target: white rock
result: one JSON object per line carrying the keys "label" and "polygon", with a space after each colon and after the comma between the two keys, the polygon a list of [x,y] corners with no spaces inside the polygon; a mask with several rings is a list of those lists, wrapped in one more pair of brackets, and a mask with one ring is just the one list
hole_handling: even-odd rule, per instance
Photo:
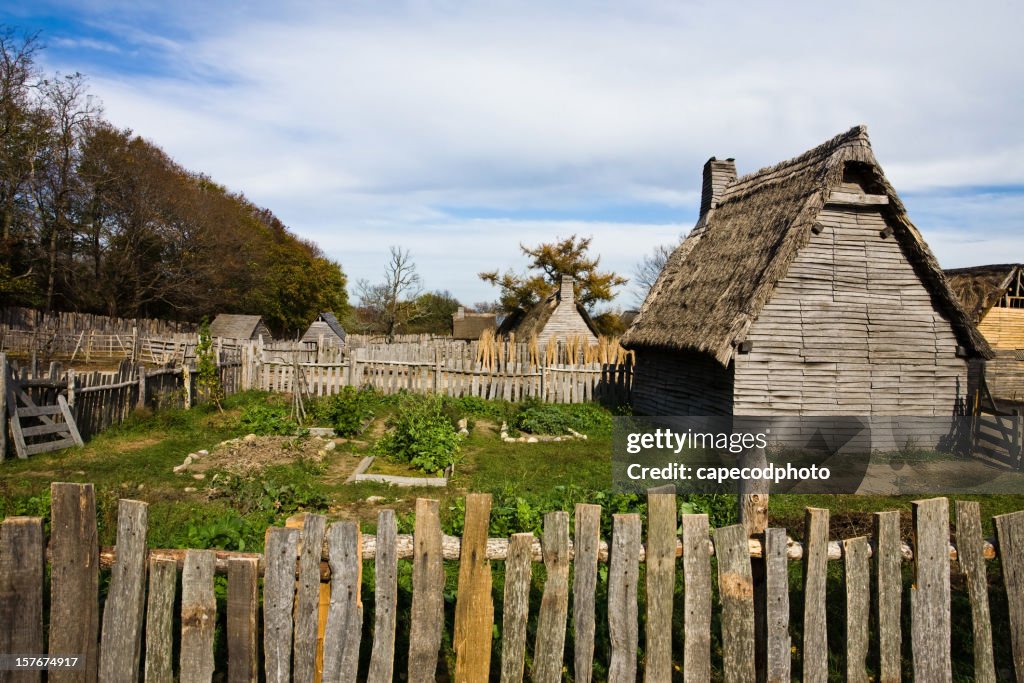
{"label": "white rock", "polygon": [[198,480],[204,480],[206,475],[202,473],[198,473],[193,475],[193,479]]}
{"label": "white rock", "polygon": [[365,502],[372,503],[376,503],[385,501],[385,497],[379,496],[373,495],[375,496],[370,496],[365,499]]}
{"label": "white rock", "polygon": [[188,468],[188,464],[183,464],[174,467],[173,470],[174,473],[180,473],[186,471]]}
{"label": "white rock", "polygon": [[322,450],[325,451],[331,451],[335,449],[337,444],[333,441],[329,441],[323,446]]}
{"label": "white rock", "polygon": [[537,437],[531,436],[532,437],[528,437],[526,442],[529,443],[538,443],[538,441]]}
{"label": "white rock", "polygon": [[185,487],[184,492],[188,493],[195,492],[197,489],[194,487]]}
{"label": "white rock", "polygon": [[256,434],[250,433],[243,438],[243,441],[247,442],[251,442],[257,440],[258,438]]}
{"label": "white rock", "polygon": [[142,490],[145,488],[145,484],[141,483],[137,485],[137,490],[141,491]]}
{"label": "white rock", "polygon": [[188,454],[190,455],[187,455],[183,462],[183,465],[187,466],[193,463],[194,459],[192,454]]}
{"label": "white rock", "polygon": [[197,451],[196,455],[199,456],[205,456],[209,455],[209,451],[205,449],[204,449]]}

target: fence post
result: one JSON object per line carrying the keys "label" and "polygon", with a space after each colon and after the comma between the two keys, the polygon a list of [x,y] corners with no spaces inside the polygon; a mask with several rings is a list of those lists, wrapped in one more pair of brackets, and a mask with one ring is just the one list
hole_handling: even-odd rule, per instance
{"label": "fence post", "polygon": [[183,363],[181,372],[182,376],[184,400],[184,407],[186,410],[191,408],[192,404],[192,398],[191,375],[188,365]]}
{"label": "fence post", "polygon": [[7,381],[8,371],[7,358],[5,353],[0,352],[0,462],[6,459],[7,445],[7,423],[8,419],[7,412]]}
{"label": "fence post", "polygon": [[137,408],[140,409],[144,408],[146,404],[146,369],[140,362],[137,366],[138,378],[138,387]]}

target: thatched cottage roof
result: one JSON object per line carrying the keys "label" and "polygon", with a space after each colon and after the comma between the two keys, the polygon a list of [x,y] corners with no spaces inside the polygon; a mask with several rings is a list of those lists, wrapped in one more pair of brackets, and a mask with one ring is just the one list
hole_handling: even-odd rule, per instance
{"label": "thatched cottage roof", "polygon": [[228,314],[218,314],[210,325],[210,333],[212,337],[218,337],[234,339],[252,339],[262,334],[269,337],[269,331],[259,315]]}
{"label": "thatched cottage roof", "polygon": [[976,325],[1004,295],[1024,266],[1020,264],[998,264],[946,270],[945,275],[950,287],[957,296],[961,304]]}
{"label": "thatched cottage roof", "polygon": [[634,349],[646,347],[706,352],[726,366],[732,358],[735,346],[744,338],[800,250],[811,239],[811,227],[833,189],[842,183],[846,162],[856,162],[875,193],[888,195],[889,203],[881,208],[910,263],[931,293],[936,307],[949,317],[961,345],[979,355],[990,356],[990,350],[947,285],[943,273],[873,155],[865,126],[858,126],[793,159],[739,178],[725,186],[718,202],[707,211],[683,243],[672,254],[623,340],[623,346]]}
{"label": "thatched cottage roof", "polygon": [[[560,301],[560,294],[558,290],[528,310],[517,309],[505,317],[498,329],[498,335],[506,335],[514,332],[517,339],[526,340],[532,335],[540,336],[551,317],[557,308]],[[576,301],[575,307],[585,324],[595,336],[600,336],[591,318],[585,308]]]}

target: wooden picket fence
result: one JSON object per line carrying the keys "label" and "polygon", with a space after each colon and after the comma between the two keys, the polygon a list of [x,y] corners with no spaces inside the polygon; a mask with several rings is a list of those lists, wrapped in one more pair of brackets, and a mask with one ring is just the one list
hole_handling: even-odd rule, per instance
{"label": "wooden picket fence", "polygon": [[[789,681],[794,674],[792,651],[800,649],[803,681],[829,680],[828,621],[844,623],[845,680],[868,681],[868,663],[883,681],[900,681],[903,650],[909,653],[915,681],[951,681],[951,574],[956,566],[971,604],[975,680],[996,681],[986,561],[998,557],[1008,604],[1011,654],[1016,680],[1024,680],[1024,511],[994,517],[998,542],[983,539],[979,503],[958,501],[955,507],[956,548],[949,543],[949,503],[944,497],[915,502],[912,543],[901,543],[898,511],[875,513],[875,537],[828,541],[829,510],[808,508],[804,542],[791,542],[782,528],[751,539],[740,525],[710,530],[707,515],[684,514],[680,520],[674,493],[649,492],[645,545],[639,514],[615,514],[608,543],[600,538],[600,506],[578,504],[572,541],[568,512],[547,513],[541,540],[527,533],[488,539],[491,498],[484,494],[467,495],[463,538],[442,536],[437,500],[417,500],[413,535],[399,535],[393,511],[381,511],[375,536],[361,536],[358,523],[307,515],[301,528],[272,527],[263,553],[147,549],[147,503],[120,500],[116,548],[98,547],[93,485],[53,483],[49,540],[41,518],[14,517],[0,523],[0,653],[82,657],[82,672],[50,674],[50,680],[147,680],[211,681],[215,673],[216,574],[227,575],[226,623],[227,681],[344,681],[392,681],[405,654],[408,680],[520,681],[527,672],[533,681],[559,681],[568,669],[579,683],[594,679],[595,656],[609,681],[655,681],[686,680]],[[412,590],[407,653],[396,653],[398,561],[411,559]],[[443,655],[445,562],[458,562],[458,584],[451,627],[454,666]],[[533,563],[544,562],[544,582],[532,644],[527,642]],[[843,563],[845,606],[826,604],[827,563]],[[596,628],[599,565],[607,562],[607,631]],[[362,570],[372,560],[374,569],[373,614],[364,613]],[[803,592],[790,596],[787,564],[803,560]],[[803,628],[798,631],[789,624],[790,599],[803,602]],[[502,596],[492,589],[493,561],[505,563]],[[910,592],[909,634],[901,628],[902,592]],[[111,568],[109,587],[100,611],[100,567]],[[712,657],[712,624],[720,627],[721,656]],[[913,561],[914,581],[905,587],[900,565]],[[501,604],[500,638],[494,634],[496,600]],[[682,631],[682,649],[673,650],[673,634]],[[646,600],[638,600],[642,562]],[[641,623],[645,624],[642,658],[638,658]],[[675,588],[680,571],[684,588],[681,599]],[[876,643],[869,642],[871,620],[876,624]],[[362,648],[364,632],[373,644]]]}

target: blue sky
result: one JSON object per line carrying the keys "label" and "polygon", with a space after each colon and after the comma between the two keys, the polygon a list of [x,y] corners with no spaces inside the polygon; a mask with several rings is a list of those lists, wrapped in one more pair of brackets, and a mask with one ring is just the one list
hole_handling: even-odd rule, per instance
{"label": "blue sky", "polygon": [[[695,222],[702,163],[711,155],[735,157],[740,174],[789,158],[858,123],[867,123],[876,155],[944,267],[1024,260],[1024,53],[1017,34],[1024,19],[1021,3],[993,1],[980,10],[962,2],[873,2],[843,8],[834,3],[594,2],[386,2],[220,3],[93,0],[0,2],[0,23],[42,33],[44,70],[85,73],[109,120],[154,141],[179,162],[273,210],[295,233],[315,241],[355,279],[379,280],[391,244],[409,248],[428,289],[448,289],[466,303],[494,299],[495,291],[475,276],[480,270],[526,266],[517,247],[575,234],[590,236],[603,265],[626,274],[657,245],[678,240]],[[615,305],[634,306],[633,291],[625,287]]]}

